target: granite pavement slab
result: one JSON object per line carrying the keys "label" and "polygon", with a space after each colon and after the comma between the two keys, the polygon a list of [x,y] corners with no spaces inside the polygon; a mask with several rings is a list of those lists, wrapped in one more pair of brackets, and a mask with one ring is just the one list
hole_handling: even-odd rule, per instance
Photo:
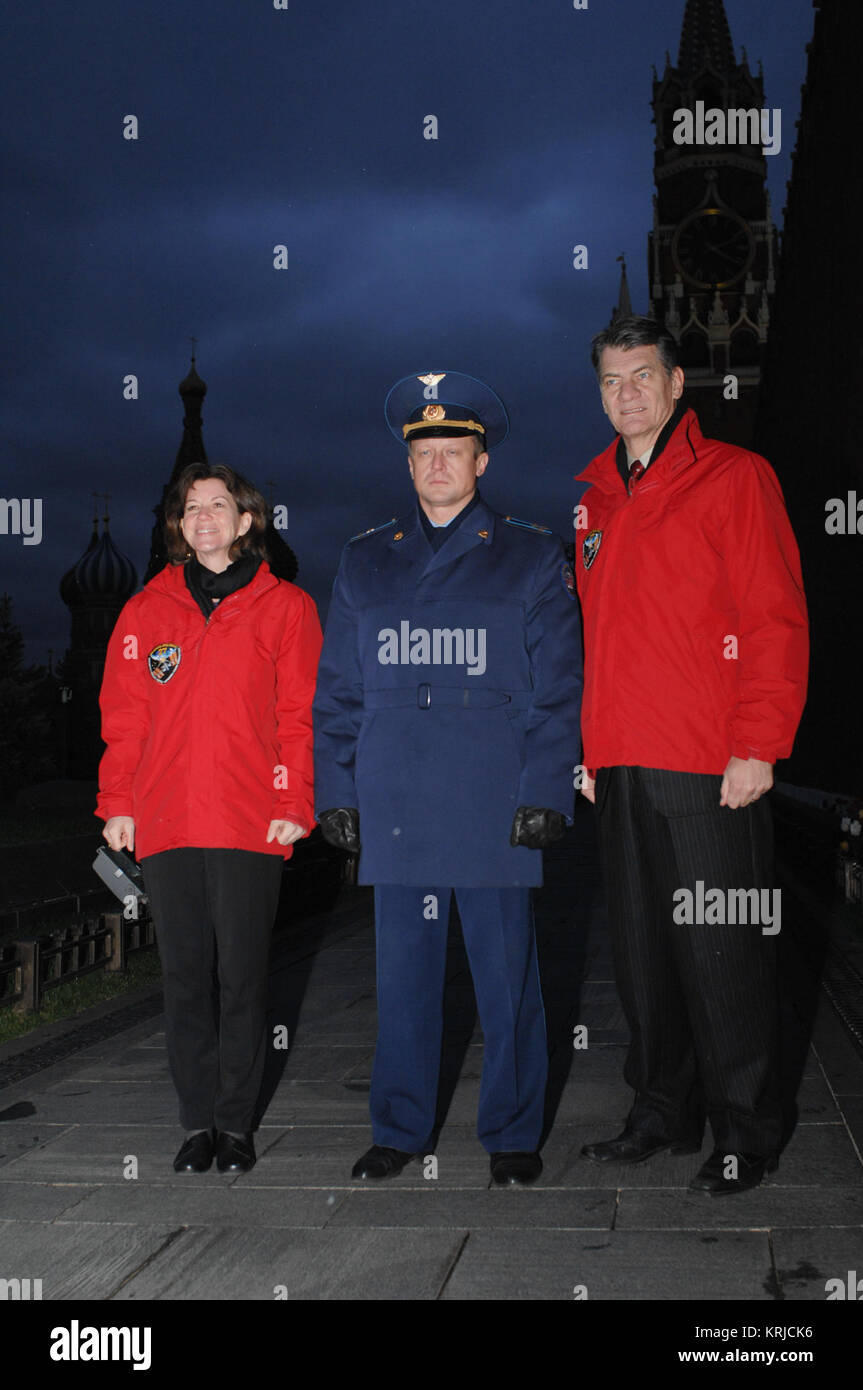
{"label": "granite pavement slab", "polygon": [[145,1267],[116,1293],[116,1301],[156,1299],[187,1300],[228,1298],[235,1301],[283,1298],[289,1301],[308,1300],[436,1300],[464,1244],[464,1234],[452,1231],[325,1230],[321,1231],[249,1230],[206,1228],[189,1228],[181,1242]]}
{"label": "granite pavement slab", "polygon": [[628,1300],[770,1300],[774,1299],[771,1257],[767,1233],[636,1232],[626,1231],[591,1232],[562,1230],[472,1230],[442,1297],[447,1300],[563,1300],[567,1301]]}

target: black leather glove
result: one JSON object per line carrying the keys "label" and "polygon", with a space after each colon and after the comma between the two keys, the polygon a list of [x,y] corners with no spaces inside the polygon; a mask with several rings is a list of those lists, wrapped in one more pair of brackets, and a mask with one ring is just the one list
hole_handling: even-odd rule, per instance
{"label": "black leather glove", "polygon": [[360,850],[359,829],[359,811],[354,808],[337,808],[318,813],[317,819],[325,840],[332,845],[353,854],[358,854]]}
{"label": "black leather glove", "polygon": [[563,814],[555,810],[543,808],[522,806],[516,810],[511,833],[510,842],[513,847],[522,846],[532,849],[541,849],[564,836],[567,821]]}

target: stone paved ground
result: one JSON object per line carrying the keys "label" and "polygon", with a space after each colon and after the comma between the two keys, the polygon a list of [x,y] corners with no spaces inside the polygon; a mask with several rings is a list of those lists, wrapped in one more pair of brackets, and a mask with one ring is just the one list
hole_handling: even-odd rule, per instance
{"label": "stone paved ground", "polygon": [[[825,1280],[863,1269],[863,1062],[817,987],[805,941],[795,948],[787,902],[783,914],[786,1086],[797,1105],[797,1122],[777,1172],[757,1191],[720,1200],[689,1194],[685,1186],[701,1159],[663,1155],[635,1168],[599,1168],[578,1156],[584,1140],[616,1133],[630,1101],[621,1075],[626,1035],[613,981],[589,816],[581,815],[574,833],[548,858],[546,887],[538,898],[538,922],[552,1049],[551,1105],[556,1106],[540,1183],[532,1189],[494,1189],[474,1129],[482,1050],[466,961],[454,930],[447,987],[447,1045],[442,1093],[451,1098],[431,1178],[418,1163],[381,1188],[351,1182],[351,1164],[370,1142],[366,1102],[375,1034],[373,931],[369,890],[344,888],[333,909],[298,924],[275,943],[272,979],[272,1021],[289,1027],[290,1051],[272,1054],[271,1097],[257,1137],[258,1165],[247,1176],[175,1175],[170,1164],[180,1140],[160,1016],[144,1019],[0,1090],[0,1276],[42,1278],[44,1300],[273,1300],[275,1290],[292,1300],[572,1300],[580,1288],[590,1300],[825,1301]],[[575,1024],[588,1027],[587,1049],[571,1046]],[[809,919],[801,908],[797,929],[805,934]]]}

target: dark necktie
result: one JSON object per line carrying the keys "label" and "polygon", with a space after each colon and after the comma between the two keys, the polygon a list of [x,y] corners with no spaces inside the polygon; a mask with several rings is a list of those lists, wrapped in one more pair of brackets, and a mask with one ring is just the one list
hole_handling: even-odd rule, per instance
{"label": "dark necktie", "polygon": [[635,460],[630,467],[629,476],[629,489],[630,495],[634,485],[638,480],[646,471],[646,465],[639,460]]}

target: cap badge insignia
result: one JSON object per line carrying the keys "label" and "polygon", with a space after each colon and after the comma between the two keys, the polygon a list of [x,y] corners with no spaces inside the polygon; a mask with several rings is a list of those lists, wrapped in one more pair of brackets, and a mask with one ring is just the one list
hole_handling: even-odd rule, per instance
{"label": "cap badge insignia", "polygon": [[424,385],[428,387],[435,387],[440,381],[444,379],[445,373],[436,374],[430,373],[425,375],[420,375],[417,379]]}
{"label": "cap badge insignia", "polygon": [[424,409],[422,413],[422,419],[429,421],[437,421],[445,418],[445,410],[443,406],[439,404],[429,404]]}

